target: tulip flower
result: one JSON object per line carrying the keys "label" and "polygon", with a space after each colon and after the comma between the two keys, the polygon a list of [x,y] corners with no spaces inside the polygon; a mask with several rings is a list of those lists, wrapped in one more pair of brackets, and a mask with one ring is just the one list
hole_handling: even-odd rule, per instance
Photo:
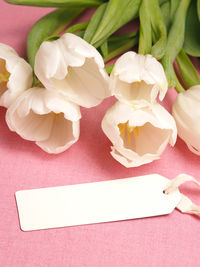
{"label": "tulip flower", "polygon": [[185,91],[177,95],[176,99],[173,105],[172,113],[176,122],[179,137],[186,143],[191,152],[196,153],[194,154],[200,155],[200,100],[200,85],[196,85]]}
{"label": "tulip flower", "polygon": [[98,105],[104,98],[110,96],[108,82],[109,78],[104,68],[104,63],[102,58],[98,51],[91,45],[76,35],[70,33],[66,33],[60,38],[51,42],[46,41],[42,43],[36,55],[35,62],[35,72],[38,78],[47,89],[58,92],[66,97],[71,101],[77,104],[87,108]]}
{"label": "tulip flower", "polygon": [[60,95],[43,88],[31,88],[26,91],[20,96],[16,100],[8,109],[6,115],[6,121],[11,131],[14,131],[26,140],[35,141],[38,146],[48,153],[60,153],[67,149],[79,139],[79,121],[81,117],[79,106],[68,101],[67,99]]}
{"label": "tulip flower", "polygon": [[102,128],[107,137],[109,138],[113,145],[111,147],[111,155],[125,167],[134,167],[151,162],[159,158],[169,142],[172,146],[176,143],[177,131],[175,122],[173,118],[162,106],[157,103],[137,109],[132,107],[132,106],[118,101],[109,109],[107,111],[102,121]]}
{"label": "tulip flower", "polygon": [[140,107],[154,103],[155,103],[158,94],[159,92],[159,99],[163,100],[168,88],[168,84],[162,65],[154,58],[150,55],[140,55],[133,52],[127,52],[120,57],[116,62],[111,74],[110,90],[119,100],[128,103],[132,103],[132,104]]}
{"label": "tulip flower", "polygon": [[4,106],[4,107],[8,108],[15,99],[25,90],[31,87],[33,80],[32,74],[32,70],[30,66],[24,59],[20,58],[16,52],[11,47],[4,44],[0,43],[0,106]]}

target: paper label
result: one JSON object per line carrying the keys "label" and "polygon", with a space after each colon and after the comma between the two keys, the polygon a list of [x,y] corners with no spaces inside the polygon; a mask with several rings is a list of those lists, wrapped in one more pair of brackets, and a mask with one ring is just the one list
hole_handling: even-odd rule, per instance
{"label": "paper label", "polygon": [[181,199],[181,196],[178,190],[168,195],[164,194],[163,191],[169,180],[166,178],[156,174],[144,176],[99,182],[48,188],[25,190],[16,192],[16,197],[21,227],[22,230],[26,231],[53,228],[77,225],[89,224],[140,218],[162,215],[171,213]]}

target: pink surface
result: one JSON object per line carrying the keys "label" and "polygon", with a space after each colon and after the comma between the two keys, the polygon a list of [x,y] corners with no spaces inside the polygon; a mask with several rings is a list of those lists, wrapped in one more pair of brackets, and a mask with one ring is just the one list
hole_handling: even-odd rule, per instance
{"label": "pink surface", "polygon": [[[175,148],[168,147],[162,156],[161,160],[137,168],[127,169],[114,160],[109,153],[110,142],[103,133],[100,126],[101,120],[107,108],[113,103],[115,99],[107,99],[100,106],[87,110],[82,108],[81,133],[79,141],[67,151],[59,155],[48,155],[33,143],[23,140],[16,134],[9,131],[5,122],[5,108],[0,108],[0,212],[1,216],[0,223],[0,267],[52,267],[56,266],[75,267],[130,267],[134,266],[141,267],[170,266],[195,267],[200,265],[200,219],[194,216],[184,215],[176,210],[170,215],[166,216],[92,225],[55,229],[31,232],[24,232],[20,230],[14,194],[18,190],[100,181],[142,175],[152,173],[158,173],[171,179],[180,173],[188,173],[198,178],[200,158],[192,154],[179,138]],[[48,9],[12,6],[1,1],[0,6],[1,23],[0,32],[0,41],[14,47],[21,56],[25,56],[25,42],[28,31],[35,21],[49,11]],[[199,189],[192,185],[188,184],[182,190],[199,204],[200,200]],[[170,91],[165,100],[169,109],[175,96],[174,92]]]}

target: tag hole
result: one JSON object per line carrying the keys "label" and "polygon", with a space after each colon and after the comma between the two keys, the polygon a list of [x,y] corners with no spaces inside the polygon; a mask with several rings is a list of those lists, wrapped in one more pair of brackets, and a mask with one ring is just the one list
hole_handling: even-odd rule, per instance
{"label": "tag hole", "polygon": [[166,191],[164,190],[163,189],[163,194],[167,195]]}

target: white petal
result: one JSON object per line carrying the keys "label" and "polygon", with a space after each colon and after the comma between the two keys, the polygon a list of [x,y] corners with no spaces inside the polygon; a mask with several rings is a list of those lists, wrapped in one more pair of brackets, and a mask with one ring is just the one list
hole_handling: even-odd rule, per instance
{"label": "white petal", "polygon": [[60,153],[66,150],[67,149],[74,143],[78,140],[79,136],[80,129],[79,125],[79,121],[73,122],[69,120],[66,120],[63,116],[58,119],[58,121],[54,121],[50,136],[45,140],[43,141],[36,142],[36,144],[42,148],[45,151],[49,153]]}
{"label": "white petal", "polygon": [[148,154],[144,157],[138,157],[136,154],[133,160],[131,160],[127,158],[122,154],[119,152],[113,147],[111,147],[112,151],[110,152],[113,157],[114,158],[123,165],[128,168],[132,167],[136,167],[152,162],[154,160],[160,159],[159,158],[159,156],[153,155],[148,155]]}
{"label": "white petal", "polygon": [[190,151],[199,156],[200,156],[200,150],[198,150],[191,145],[192,144],[186,143]]}
{"label": "white petal", "polygon": [[[173,145],[175,144],[177,132],[176,126],[172,116],[161,106],[157,104],[136,109],[133,108],[129,105],[120,102],[116,102],[106,113],[102,122],[102,128],[104,132],[113,144],[112,153],[113,157],[121,162],[123,162],[126,167],[138,166],[152,161],[159,158],[169,141]],[[127,130],[127,121],[129,126]],[[131,132],[129,131],[131,126]],[[122,159],[123,156],[126,159]]]}
{"label": "white petal", "polygon": [[5,44],[1,43],[0,44],[0,58],[2,58],[7,55],[10,55],[11,53],[15,55],[18,55],[16,51],[11,47]]}
{"label": "white petal", "polygon": [[200,85],[197,85],[192,87],[186,91],[182,93],[178,94],[178,95],[173,105],[173,108],[172,113],[175,119],[177,126],[178,131],[178,135],[183,139],[193,153],[198,154],[200,150],[200,111],[199,107],[200,99]]}
{"label": "white petal", "polygon": [[104,65],[102,57],[95,48],[76,35],[70,34],[65,34],[59,39],[52,42],[44,42],[40,47],[37,53],[35,61],[35,72],[39,79],[49,90],[56,91],[67,97],[71,101],[79,105],[86,107],[91,107],[97,105],[106,97],[110,96],[110,93],[108,83],[109,77],[104,69]]}
{"label": "white petal", "polygon": [[8,125],[11,130],[16,132],[26,140],[35,141],[41,148],[49,153],[59,153],[65,150],[78,140],[79,134],[79,121],[81,117],[79,106],[69,102],[63,97],[59,95],[42,88],[31,88],[25,92],[19,97],[16,100],[8,109],[6,115],[6,120]]}
{"label": "white petal", "polygon": [[6,46],[7,45],[0,44],[0,59],[5,60],[6,64],[6,69],[10,74],[10,76],[6,86],[2,92],[1,91],[0,101],[0,105],[8,108],[11,104],[22,92],[31,87],[33,80],[32,71],[31,67],[24,59],[19,57],[15,51],[11,48]]}
{"label": "white petal", "polygon": [[168,85],[167,81],[162,65],[154,58],[150,55],[139,55],[134,52],[127,52],[120,57],[116,62],[111,74],[110,89],[112,92],[119,100],[141,106],[148,105],[149,102],[154,103],[159,92],[160,92],[159,98],[162,100],[166,94]]}

